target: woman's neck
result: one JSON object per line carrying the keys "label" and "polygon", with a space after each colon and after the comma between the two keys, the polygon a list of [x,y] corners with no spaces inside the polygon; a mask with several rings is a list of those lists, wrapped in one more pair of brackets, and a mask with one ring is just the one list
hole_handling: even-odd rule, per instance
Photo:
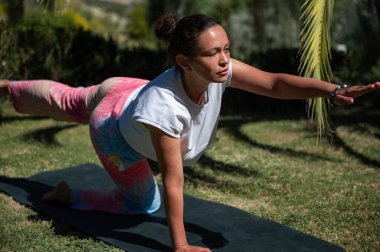
{"label": "woman's neck", "polygon": [[209,83],[202,83],[202,81],[197,80],[192,77],[182,72],[181,71],[182,84],[187,95],[193,102],[197,104],[201,104],[204,94],[208,87]]}

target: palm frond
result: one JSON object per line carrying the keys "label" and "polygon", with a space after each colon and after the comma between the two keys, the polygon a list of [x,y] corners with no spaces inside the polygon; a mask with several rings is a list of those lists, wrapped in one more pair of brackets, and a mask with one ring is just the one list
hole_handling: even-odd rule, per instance
{"label": "palm frond", "polygon": [[[334,3],[334,0],[305,0],[301,8],[302,13],[301,17],[302,23],[302,28],[300,36],[301,43],[300,54],[301,56],[299,70],[300,74],[306,77],[319,79],[326,81],[330,81],[333,75],[330,65],[331,54],[330,49],[330,29]],[[319,138],[325,135],[330,135],[333,131],[331,122],[328,115],[329,100],[322,98],[316,98],[307,100],[308,114],[316,122]]]}
{"label": "palm frond", "polygon": [[69,4],[70,1],[68,0],[37,0],[36,2],[38,6],[39,6],[46,10],[53,11],[51,12],[57,13],[64,12]]}

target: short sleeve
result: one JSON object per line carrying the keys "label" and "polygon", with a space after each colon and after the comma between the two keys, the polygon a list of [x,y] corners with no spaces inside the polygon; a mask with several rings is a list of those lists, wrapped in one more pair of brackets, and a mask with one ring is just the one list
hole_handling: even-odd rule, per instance
{"label": "short sleeve", "polygon": [[137,124],[141,124],[143,123],[151,125],[159,129],[173,137],[179,138],[186,122],[184,115],[189,112],[173,100],[174,98],[171,93],[164,90],[155,89],[151,89],[151,94],[148,94],[137,106],[135,112],[132,117],[132,120]]}

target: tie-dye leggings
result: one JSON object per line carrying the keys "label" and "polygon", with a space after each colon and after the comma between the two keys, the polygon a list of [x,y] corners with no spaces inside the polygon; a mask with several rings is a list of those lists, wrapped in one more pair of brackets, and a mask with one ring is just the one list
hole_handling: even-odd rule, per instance
{"label": "tie-dye leggings", "polygon": [[161,201],[157,185],[147,159],[138,153],[125,142],[119,130],[119,118],[126,98],[137,88],[147,83],[147,80],[119,77],[106,79],[102,84],[83,88],[75,88],[56,82],[45,80],[21,81],[13,81],[9,86],[9,90],[14,107],[18,112],[43,116],[49,116],[57,120],[72,121],[83,123],[88,123],[92,142],[97,154],[105,169],[116,184],[115,188],[108,190],[73,190],[71,196],[72,208],[84,210],[103,211],[121,214],[135,214],[152,213],[160,207]]}

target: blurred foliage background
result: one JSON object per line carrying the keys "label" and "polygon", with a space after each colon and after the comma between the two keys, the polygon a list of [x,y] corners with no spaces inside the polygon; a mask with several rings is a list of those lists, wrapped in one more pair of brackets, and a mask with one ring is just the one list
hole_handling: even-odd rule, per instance
{"label": "blurred foliage background", "polygon": [[[221,21],[226,28],[232,41],[232,56],[267,71],[297,74],[299,59],[300,10],[303,0],[197,0],[173,0],[84,0],[80,1],[64,0],[0,0],[0,79],[51,79],[63,82],[73,86],[86,86],[98,83],[111,76],[130,76],[151,79],[172,65],[166,54],[166,46],[155,38],[152,29],[155,20],[167,11],[175,11],[181,16],[196,13],[212,15]],[[340,0],[335,2],[332,27],[331,29],[333,81],[337,83],[363,84],[380,80],[380,0]],[[254,98],[241,91],[231,90],[226,93],[224,111],[235,113],[254,108],[264,109],[276,102],[304,113],[305,106],[299,106],[300,102],[278,101],[258,96]],[[378,92],[365,99],[359,105],[380,108],[380,96]]]}

